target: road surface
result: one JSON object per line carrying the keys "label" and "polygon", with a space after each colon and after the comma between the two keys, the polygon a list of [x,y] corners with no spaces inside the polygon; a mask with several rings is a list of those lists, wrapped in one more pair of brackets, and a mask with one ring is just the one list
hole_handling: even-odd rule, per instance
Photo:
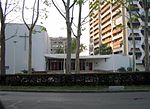
{"label": "road surface", "polygon": [[0,98],[1,104],[0,109],[4,108],[1,106],[2,103],[5,108],[6,109],[150,109],[150,92],[133,92],[109,93],[48,93],[20,92],[0,92]]}

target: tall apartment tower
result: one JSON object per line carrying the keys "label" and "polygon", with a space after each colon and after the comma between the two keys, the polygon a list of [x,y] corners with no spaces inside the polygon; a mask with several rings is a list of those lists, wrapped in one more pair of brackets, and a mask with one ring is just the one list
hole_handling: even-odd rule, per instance
{"label": "tall apartment tower", "polygon": [[[89,53],[92,55],[96,55],[100,45],[103,44],[107,44],[107,45],[112,47],[113,53],[116,54],[132,55],[133,53],[133,47],[132,32],[130,27],[129,18],[129,10],[121,5],[122,4],[117,4],[117,2],[115,2],[112,4],[109,3],[104,0],[90,0],[89,3],[89,8],[91,13],[90,16],[90,23],[89,21],[90,28],[89,33],[90,31],[90,38]],[[133,29],[135,40],[135,51],[136,63],[142,65],[144,61],[145,52],[144,51],[144,23],[143,19],[145,15],[144,14],[144,10],[142,6],[141,0],[133,0],[132,4],[132,8],[133,7],[131,11],[132,15],[138,14],[137,13],[137,12],[142,16],[138,18],[135,18],[137,19],[132,21]],[[92,8],[95,7],[99,7],[95,9]],[[150,41],[149,39],[149,43],[150,45]],[[150,31],[149,34],[150,36]],[[113,0],[115,1],[117,0]]]}

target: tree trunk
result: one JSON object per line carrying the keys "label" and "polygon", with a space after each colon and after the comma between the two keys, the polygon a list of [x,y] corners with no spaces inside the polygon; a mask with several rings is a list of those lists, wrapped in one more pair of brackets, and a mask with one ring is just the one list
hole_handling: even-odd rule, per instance
{"label": "tree trunk", "polygon": [[67,53],[67,55],[66,64],[67,62],[66,67],[66,74],[72,73],[71,72],[71,28],[70,15],[70,11],[69,7],[70,3],[70,0],[67,0],[66,14],[66,18],[67,32],[67,51],[66,49]]}
{"label": "tree trunk", "polygon": [[[35,12],[36,0],[34,1],[33,10],[32,17],[32,21],[31,26],[28,25],[25,20],[24,13],[25,4],[25,0],[23,0],[22,15],[22,17],[23,21],[29,32],[29,48],[28,52],[29,50],[28,57],[28,72],[29,74],[32,73],[32,33],[35,26],[37,22],[39,15],[39,0],[37,0],[37,8]],[[36,11],[37,15],[35,17],[35,13]]]}
{"label": "tree trunk", "polygon": [[29,47],[28,60],[28,73],[31,74],[32,72],[32,30],[29,30]]}
{"label": "tree trunk", "polygon": [[1,24],[1,74],[4,75],[6,74],[5,65],[5,26],[4,22],[2,23]]}
{"label": "tree trunk", "polygon": [[0,20],[1,20],[0,24],[1,22],[1,27],[0,36],[0,40],[1,52],[0,50],[1,61],[0,59],[1,63],[0,62],[1,66],[0,64],[1,69],[0,67],[1,71],[1,75],[5,75],[6,74],[5,65],[5,18],[3,16],[3,11],[1,3],[0,4],[0,15],[1,19]]}
{"label": "tree trunk", "polygon": [[75,67],[75,71],[76,73],[80,73],[80,58],[79,60],[80,56],[79,58],[80,50],[80,44],[81,30],[81,19],[82,7],[82,3],[83,2],[79,3],[79,11],[78,24],[77,32],[76,43],[77,47],[76,50],[76,54]]}
{"label": "tree trunk", "polygon": [[71,27],[69,22],[65,22],[67,23],[67,51],[66,49],[67,53],[67,57],[66,62],[67,63],[66,66],[66,74],[72,73],[71,72]]}
{"label": "tree trunk", "polygon": [[80,73],[80,60],[79,56],[80,50],[80,37],[77,37],[76,40],[76,46],[77,46],[76,50],[76,54],[75,67],[75,73]]}

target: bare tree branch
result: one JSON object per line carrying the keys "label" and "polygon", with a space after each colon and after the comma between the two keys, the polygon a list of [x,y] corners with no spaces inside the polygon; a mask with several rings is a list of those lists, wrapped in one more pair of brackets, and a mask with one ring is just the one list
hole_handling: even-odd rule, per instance
{"label": "bare tree branch", "polygon": [[18,31],[18,29],[17,28],[15,33],[13,33],[15,34],[10,37],[4,40],[6,41],[14,37],[16,37],[16,35]]}
{"label": "bare tree branch", "polygon": [[7,10],[8,0],[6,0],[5,5],[5,6],[3,17],[5,21],[6,18],[6,14]]}
{"label": "bare tree branch", "polygon": [[71,26],[73,22],[73,20],[74,16],[73,18],[74,14],[74,6],[73,6],[72,10],[72,14],[71,17],[72,15],[71,20]]}
{"label": "bare tree branch", "polygon": [[[37,13],[36,18],[32,26],[33,26],[32,29],[33,29],[38,19],[39,15],[39,0],[37,2]],[[34,10],[34,9],[33,8],[33,10]]]}
{"label": "bare tree branch", "polygon": [[77,1],[78,0],[74,0],[74,1],[70,7],[68,8],[70,9],[74,6]]}
{"label": "bare tree branch", "polygon": [[67,6],[65,1],[63,0],[62,1],[65,7]]}
{"label": "bare tree branch", "polygon": [[18,6],[19,2],[12,8],[12,9],[5,14],[6,16],[10,13]]}
{"label": "bare tree branch", "polygon": [[[86,17],[85,16],[81,22],[81,25],[84,25],[85,23],[84,24],[85,20],[89,17],[89,13]],[[88,21],[87,20],[87,22],[88,22]]]}
{"label": "bare tree branch", "polygon": [[[12,19],[6,23],[10,23],[20,17],[19,14],[18,16],[13,19]],[[7,18],[7,20],[8,20],[8,19]]]}
{"label": "bare tree branch", "polygon": [[[34,20],[35,10],[36,0],[34,0],[34,3],[32,13],[33,13],[32,16],[32,24],[33,24]],[[32,25],[31,25],[31,26],[32,26]]]}
{"label": "bare tree branch", "polygon": [[77,39],[77,36],[74,32],[72,28],[71,29],[72,33]]}
{"label": "bare tree branch", "polygon": [[29,31],[30,29],[30,28],[26,22],[25,20],[24,13],[25,4],[25,0],[23,0],[23,4],[22,8],[23,6],[22,11],[22,18],[24,23],[28,29]]}
{"label": "bare tree branch", "polygon": [[52,1],[52,2],[55,7],[64,19],[66,19],[66,18],[59,8],[57,6],[53,0]]}

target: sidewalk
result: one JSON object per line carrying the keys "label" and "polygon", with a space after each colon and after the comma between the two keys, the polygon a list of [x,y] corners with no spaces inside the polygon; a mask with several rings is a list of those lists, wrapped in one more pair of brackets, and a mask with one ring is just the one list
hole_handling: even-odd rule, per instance
{"label": "sidewalk", "polygon": [[24,92],[43,92],[60,93],[101,93],[118,92],[150,92],[150,85],[146,85],[148,86],[0,86],[0,91],[7,91]]}
{"label": "sidewalk", "polygon": [[147,86],[143,85],[145,86],[0,86],[0,91],[10,91],[27,92],[45,92],[62,93],[98,93],[103,92],[101,93],[106,92],[141,92],[150,91],[150,85],[145,85]]}

